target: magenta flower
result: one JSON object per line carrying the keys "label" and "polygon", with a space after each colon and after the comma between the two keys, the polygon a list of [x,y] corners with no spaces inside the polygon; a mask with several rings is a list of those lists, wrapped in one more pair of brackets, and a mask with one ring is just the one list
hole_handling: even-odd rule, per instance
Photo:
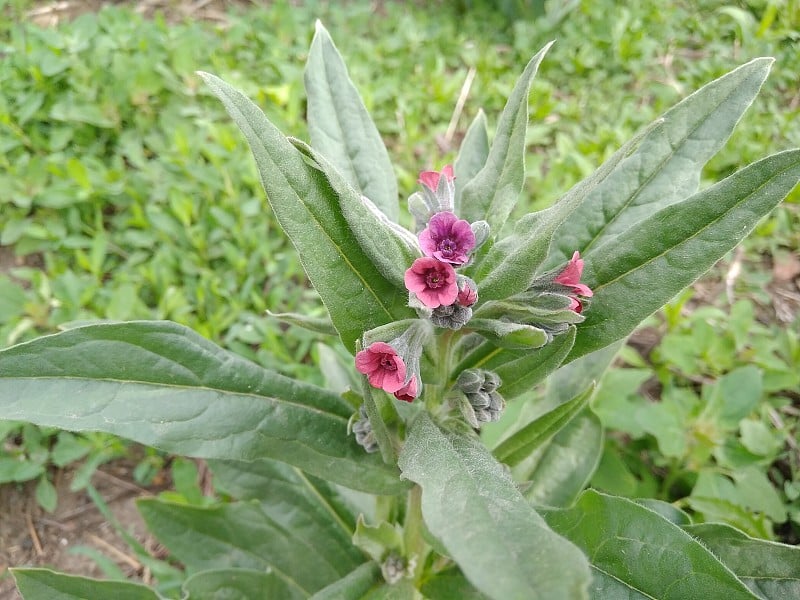
{"label": "magenta flower", "polygon": [[396,393],[404,387],[406,375],[406,366],[402,358],[392,346],[384,342],[376,342],[356,354],[355,361],[357,370],[367,376],[371,386],[382,389],[389,393]]}
{"label": "magenta flower", "polygon": [[465,220],[458,219],[452,212],[438,212],[430,220],[427,228],[420,232],[419,237],[420,245],[425,255],[433,257],[445,262],[460,265],[468,262],[468,254],[475,246],[476,240],[469,223]]}
{"label": "magenta flower", "polygon": [[432,192],[436,193],[441,176],[444,175],[448,181],[452,181],[455,179],[452,165],[446,165],[441,172],[431,171],[424,171],[420,173],[418,182],[430,189]]}
{"label": "magenta flower", "polygon": [[476,284],[471,279],[464,277],[459,286],[459,290],[456,301],[460,306],[467,307],[473,306],[477,301],[478,297]]}
{"label": "magenta flower", "polygon": [[571,304],[569,308],[579,313],[582,311],[583,306],[577,296],[592,297],[593,293],[591,289],[580,281],[584,265],[584,261],[580,257],[579,251],[576,250],[571,259],[561,272],[555,277],[554,282],[569,287],[575,295],[571,297]]}
{"label": "magenta flower", "polygon": [[443,305],[447,306],[454,303],[458,294],[458,289],[455,270],[451,265],[432,257],[423,257],[415,260],[411,267],[406,270],[404,279],[406,288],[415,294],[420,301],[428,308],[436,308]]}
{"label": "magenta flower", "polygon": [[400,389],[394,393],[394,396],[401,401],[411,402],[418,397],[419,393],[417,380],[417,376],[412,376],[408,383]]}

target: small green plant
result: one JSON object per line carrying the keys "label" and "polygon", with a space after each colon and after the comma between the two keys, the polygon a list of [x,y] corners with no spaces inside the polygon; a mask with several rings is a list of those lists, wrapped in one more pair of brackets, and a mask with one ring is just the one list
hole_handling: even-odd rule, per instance
{"label": "small green plant", "polygon": [[[318,24],[305,72],[311,145],[283,135],[246,95],[209,73],[202,76],[249,141],[272,210],[294,247],[330,318],[299,314],[277,317],[335,337],[353,358],[346,375],[325,374],[346,388],[343,394],[291,378],[231,354],[181,325],[157,321],[85,325],[0,351],[0,417],[49,426],[114,433],[170,452],[209,459],[221,490],[243,501],[207,506],[188,498],[141,500],[139,507],[150,528],[188,569],[183,595],[206,599],[224,591],[246,597],[319,598],[404,597],[577,598],[640,594],[655,597],[784,598],[798,588],[798,549],[753,538],[725,524],[693,523],[680,509],[654,498],[636,502],[585,488],[602,453],[603,425],[589,407],[598,380],[629,333],[738,244],[800,181],[800,150],[783,151],[743,168],[717,184],[698,192],[701,168],[720,148],[761,87],[772,61],[758,58],[718,79],[676,105],[547,210],[531,213],[504,227],[524,186],[529,89],[547,47],[532,58],[508,99],[490,144],[485,116],[479,114],[465,138],[454,166],[419,174],[420,190],[408,199],[414,225],[401,226],[396,179],[386,150],[326,30]],[[159,593],[137,583],[87,580],[35,569],[15,569],[16,582],[26,599],[82,595],[157,598]],[[529,415],[489,446],[476,434],[515,400]],[[729,423],[750,414],[709,394]],[[548,407],[525,394],[550,375]],[[752,384],[752,369],[730,372]],[[338,350],[326,362],[338,364]]]}

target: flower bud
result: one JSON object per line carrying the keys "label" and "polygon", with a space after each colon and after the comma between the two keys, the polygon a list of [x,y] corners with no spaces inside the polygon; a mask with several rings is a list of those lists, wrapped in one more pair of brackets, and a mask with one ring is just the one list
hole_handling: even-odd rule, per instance
{"label": "flower bud", "polygon": [[479,248],[488,238],[490,233],[490,226],[486,221],[480,220],[471,224],[471,228],[475,239],[475,249]]}
{"label": "flower bud", "polygon": [[365,406],[362,405],[359,410],[359,419],[353,424],[352,429],[358,444],[364,448],[367,453],[373,453],[378,451],[379,447],[372,430],[371,425],[366,412]]}
{"label": "flower bud", "polygon": [[457,275],[458,294],[455,302],[461,306],[468,307],[472,306],[478,301],[477,285],[473,280],[465,276]]}
{"label": "flower bud", "polygon": [[472,316],[472,308],[461,306],[457,304],[453,304],[448,306],[441,306],[433,310],[430,317],[432,323],[438,327],[457,330],[464,326]]}
{"label": "flower bud", "polygon": [[482,370],[476,369],[468,369],[461,372],[458,376],[455,387],[466,394],[475,393],[479,391],[483,385],[485,378]]}
{"label": "flower bud", "polygon": [[503,383],[496,373],[480,369],[468,369],[459,374],[455,387],[464,394],[470,407],[462,407],[462,413],[467,412],[469,422],[478,429],[482,423],[498,421],[505,407],[505,400],[496,390]]}

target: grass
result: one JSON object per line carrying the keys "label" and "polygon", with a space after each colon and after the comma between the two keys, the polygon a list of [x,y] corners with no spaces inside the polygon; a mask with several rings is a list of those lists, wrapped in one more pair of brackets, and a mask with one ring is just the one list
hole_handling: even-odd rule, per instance
{"label": "grass", "polygon": [[[608,1],[575,2],[536,19],[519,12],[511,21],[489,2],[427,6],[423,3],[303,3],[232,9],[223,22],[172,22],[161,14],[147,20],[126,7],[108,7],[47,29],[23,19],[32,2],[0,2],[6,16],[0,28],[0,242],[0,347],[85,320],[170,319],[187,325],[240,354],[289,375],[319,381],[314,335],[267,319],[265,309],[323,314],[291,247],[270,216],[246,143],[194,72],[211,71],[246,92],[284,132],[306,139],[302,70],[316,17],[325,23],[349,65],[350,72],[391,152],[403,197],[413,192],[418,171],[452,162],[462,135],[480,107],[489,115],[491,127],[522,66],[546,41],[557,39],[532,87],[527,189],[518,214],[549,205],[652,119],[701,85],[758,55],[776,56],[774,71],[727,147],[704,170],[704,186],[769,153],[800,145],[800,101],[795,78],[800,69],[800,4],[797,0],[736,2],[644,2],[622,7]],[[743,269],[731,286],[733,297],[753,307],[751,325],[778,331],[768,269],[800,248],[800,191],[796,190],[787,202],[762,224],[737,258]],[[712,385],[727,372],[771,357],[778,351],[744,342],[721,372],[717,356],[702,373],[688,373],[666,338],[652,359],[629,365],[649,371],[663,389],[681,388],[703,395],[697,377]],[[691,491],[693,462],[659,446],[657,434],[641,432],[649,457],[642,471],[677,484],[662,495],[669,500]],[[800,469],[784,445],[756,462],[763,473],[785,458],[790,468],[771,480],[796,523],[800,523]],[[700,318],[720,340],[731,334],[729,302],[719,294],[702,299],[722,312],[712,319]],[[782,387],[767,390],[761,400],[776,409],[799,401]],[[777,355],[788,370],[798,368],[795,316],[786,351]],[[470,70],[476,73],[463,109],[448,137],[454,106]],[[669,311],[653,321],[660,334],[679,334]],[[770,412],[754,407],[753,419],[769,425]],[[790,414],[783,435],[796,435],[797,417]],[[710,275],[710,281],[723,279],[729,260]],[[721,439],[741,439],[743,432],[728,428]],[[687,315],[688,296],[672,311]],[[635,444],[621,447],[615,458],[625,456]],[[700,466],[720,463],[709,454]]]}

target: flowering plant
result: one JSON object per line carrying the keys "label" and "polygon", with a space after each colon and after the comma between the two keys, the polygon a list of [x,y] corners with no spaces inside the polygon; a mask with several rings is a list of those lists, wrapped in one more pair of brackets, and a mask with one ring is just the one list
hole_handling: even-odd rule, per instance
{"label": "flowering plant", "polygon": [[[208,459],[218,487],[241,501],[204,509],[151,498],[138,504],[148,526],[187,568],[183,597],[208,599],[218,592],[241,598],[612,598],[789,597],[798,582],[769,557],[787,549],[753,540],[726,525],[691,524],[686,514],[658,500],[633,501],[584,489],[597,464],[604,432],[591,407],[593,388],[629,332],[734,247],[799,181],[800,150],[779,153],[744,168],[714,186],[698,191],[701,168],[722,145],[766,78],[771,59],[757,59],[712,82],[677,105],[549,208],[506,223],[523,188],[528,92],[547,47],[532,58],[507,101],[491,145],[482,114],[470,126],[455,164],[419,174],[420,189],[407,200],[414,227],[402,227],[394,172],[386,150],[327,32],[318,25],[305,70],[311,145],[283,136],[248,98],[213,75],[202,74],[249,141],[273,212],[301,256],[305,271],[327,308],[330,323],[294,315],[291,323],[332,332],[353,356],[352,370],[361,376],[349,389],[328,389],[289,379],[232,355],[183,327],[165,321],[86,325],[0,351],[0,418],[71,429],[108,431],[171,452]],[[92,581],[34,569],[16,569],[15,576],[24,598],[159,598],[155,591],[134,583]],[[498,443],[487,447],[479,433],[514,401],[527,406]],[[764,560],[755,565],[742,559],[738,547],[746,539]],[[529,391],[552,375],[545,400],[534,401]]]}

